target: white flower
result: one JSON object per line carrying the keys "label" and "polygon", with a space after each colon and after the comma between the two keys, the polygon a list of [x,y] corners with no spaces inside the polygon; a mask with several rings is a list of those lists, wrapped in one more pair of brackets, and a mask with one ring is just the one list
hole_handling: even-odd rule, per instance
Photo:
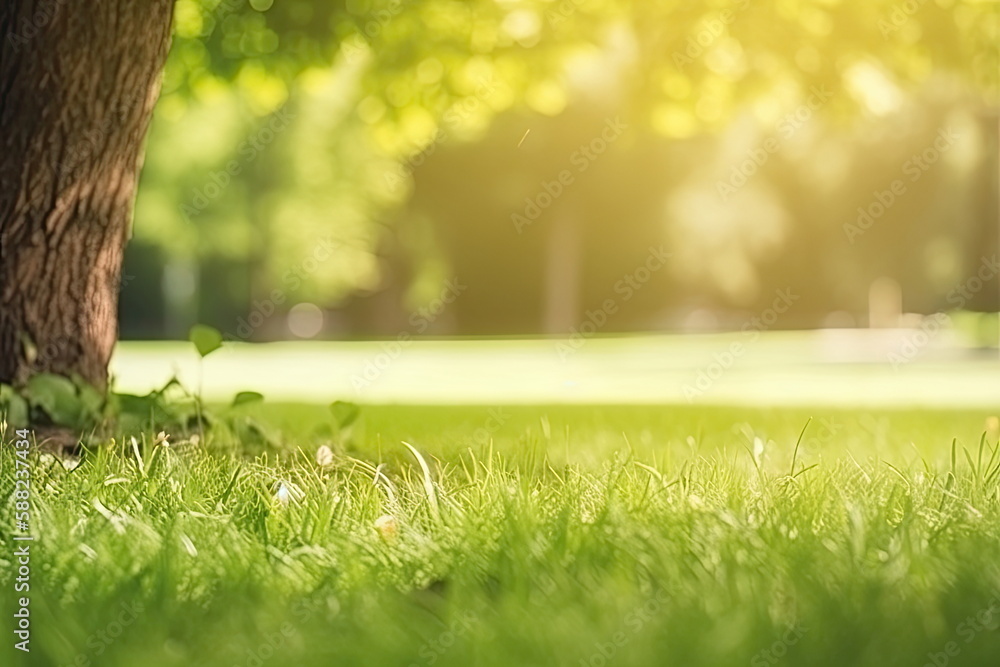
{"label": "white flower", "polygon": [[326,445],[321,445],[316,452],[316,461],[318,465],[325,467],[333,465],[334,461],[334,454],[330,447]]}
{"label": "white flower", "polygon": [[290,482],[282,481],[278,483],[274,496],[275,501],[284,506],[294,502],[296,503],[303,499],[305,495],[303,491],[296,485]]}

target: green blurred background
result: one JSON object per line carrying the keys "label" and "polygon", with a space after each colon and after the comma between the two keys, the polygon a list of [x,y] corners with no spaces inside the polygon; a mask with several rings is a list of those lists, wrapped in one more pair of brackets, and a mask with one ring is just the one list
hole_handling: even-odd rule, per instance
{"label": "green blurred background", "polygon": [[[996,348],[1000,292],[993,263],[998,247],[998,3],[977,1],[873,2],[786,0],[772,3],[593,0],[426,1],[178,0],[174,44],[150,136],[121,296],[122,339],[182,339],[194,322],[210,323],[235,340],[394,338],[398,336],[574,335],[589,321],[597,333],[739,330],[790,289],[797,302],[766,329],[926,327],[928,313],[949,312],[948,324],[972,347]],[[656,250],[669,258],[654,267],[646,262]]]}

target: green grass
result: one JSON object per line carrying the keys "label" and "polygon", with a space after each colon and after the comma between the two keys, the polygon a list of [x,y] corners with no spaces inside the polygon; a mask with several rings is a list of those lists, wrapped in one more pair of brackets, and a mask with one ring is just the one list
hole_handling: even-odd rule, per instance
{"label": "green grass", "polygon": [[[890,356],[904,350],[913,332],[850,331],[767,331],[752,339],[741,333],[596,337],[574,343],[561,339],[413,339],[403,346],[387,341],[330,342],[228,343],[202,361],[188,341],[121,342],[116,348],[111,368],[119,391],[144,394],[177,375],[187,387],[200,387],[207,400],[227,401],[239,390],[256,390],[273,400],[313,403],[349,398],[359,402],[379,404],[621,404],[816,405],[968,408],[1000,406],[1000,358],[995,350],[943,346],[946,336],[936,338],[906,363],[892,364]],[[732,345],[740,345],[741,355],[725,357]]]}
{"label": "green grass", "polygon": [[[995,665],[1000,651],[1000,461],[995,430],[981,441],[990,411],[881,411],[654,406],[491,407],[371,406],[347,434],[328,435],[329,413],[317,406],[266,405],[249,408],[277,437],[279,448],[247,447],[221,432],[196,442],[106,444],[69,470],[56,458],[33,454],[32,639],[30,660],[11,650],[15,599],[11,501],[0,510],[3,636],[0,664],[129,666],[246,665],[752,665]],[[14,450],[0,446],[0,490],[6,500],[13,492]],[[314,458],[321,444],[332,444],[335,460],[324,468]],[[403,441],[416,445],[431,470],[428,478]]]}

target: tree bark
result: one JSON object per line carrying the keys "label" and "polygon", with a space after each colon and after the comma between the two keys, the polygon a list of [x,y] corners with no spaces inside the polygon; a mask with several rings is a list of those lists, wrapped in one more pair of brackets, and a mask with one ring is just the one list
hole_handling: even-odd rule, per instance
{"label": "tree bark", "polygon": [[159,89],[160,76],[169,47],[173,0],[4,0],[0,6],[0,142],[0,383],[18,384],[37,371],[77,376],[103,390],[107,383],[107,367],[117,336],[117,303],[124,247],[130,235],[132,210],[142,157],[143,141]]}

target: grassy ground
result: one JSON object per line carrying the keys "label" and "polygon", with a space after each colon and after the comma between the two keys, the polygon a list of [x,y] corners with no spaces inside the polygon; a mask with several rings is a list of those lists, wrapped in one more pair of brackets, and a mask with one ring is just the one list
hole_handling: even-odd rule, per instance
{"label": "grassy ground", "polygon": [[[12,651],[14,619],[13,501],[4,503],[0,516],[3,635],[0,664],[133,666],[244,665],[751,665],[995,665],[1000,651],[1000,480],[996,430],[989,411],[890,411],[649,406],[500,407],[367,407],[349,432],[333,435],[324,407],[264,404],[249,408],[279,443],[279,448],[247,447],[221,431],[204,439],[105,446],[74,465],[32,454],[31,654]],[[0,493],[12,496],[16,455],[9,445],[0,449]],[[317,463],[317,448],[330,445],[334,457]],[[796,454],[796,440],[812,417]],[[415,444],[419,458],[400,442]]]}
{"label": "grassy ground", "polygon": [[343,342],[295,342],[260,344],[230,343],[200,362],[190,342],[121,342],[111,366],[120,390],[142,394],[163,385],[174,373],[189,387],[199,387],[210,400],[227,400],[240,390],[257,390],[273,400],[319,402],[348,398],[362,403],[481,404],[615,403],[620,404],[818,405],[920,407],[989,407],[1000,405],[1000,358],[996,350],[948,344],[944,334],[927,338],[921,330],[854,330],[850,331],[790,331],[688,335],[644,335],[580,339],[430,340]]}

